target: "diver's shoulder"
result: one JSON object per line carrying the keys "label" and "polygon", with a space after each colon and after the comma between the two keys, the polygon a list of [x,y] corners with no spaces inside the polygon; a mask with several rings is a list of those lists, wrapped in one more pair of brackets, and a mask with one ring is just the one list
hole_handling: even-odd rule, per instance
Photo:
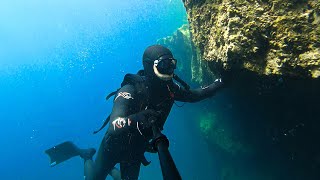
{"label": "diver's shoulder", "polygon": [[120,88],[119,91],[120,92],[124,91],[132,93],[135,93],[136,89],[135,91],[135,86],[131,84],[126,84]]}

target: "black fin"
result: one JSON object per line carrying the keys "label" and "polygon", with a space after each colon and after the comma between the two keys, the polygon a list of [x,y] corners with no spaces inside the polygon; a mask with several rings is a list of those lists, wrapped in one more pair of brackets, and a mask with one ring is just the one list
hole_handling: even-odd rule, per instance
{"label": "black fin", "polygon": [[47,150],[45,152],[50,158],[50,166],[53,167],[56,165],[61,163],[75,156],[78,156],[79,154],[79,150],[72,142],[68,141],[66,141]]}

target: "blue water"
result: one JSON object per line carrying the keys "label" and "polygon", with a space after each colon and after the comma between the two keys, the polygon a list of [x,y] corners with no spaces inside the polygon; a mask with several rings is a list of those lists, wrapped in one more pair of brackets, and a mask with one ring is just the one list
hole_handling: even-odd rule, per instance
{"label": "blue water", "polygon": [[[1,0],[0,5],[0,119],[1,125],[0,158],[2,163],[0,167],[1,179],[24,180],[44,179],[49,180],[83,179],[83,163],[80,158],[74,158],[53,168],[49,167],[49,158],[44,154],[44,150],[69,139],[82,147],[98,147],[104,132],[92,136],[92,131],[99,127],[109,113],[112,106],[111,101],[105,102],[105,96],[119,86],[125,73],[133,73],[142,68],[141,60],[143,51],[147,46],[156,43],[157,39],[170,35],[183,24],[187,23],[185,10],[180,0],[124,0],[120,1],[102,0],[32,0],[26,1],[20,0]],[[197,105],[186,105],[184,110],[174,108],[165,127],[165,131],[171,142],[170,150],[184,179],[204,179],[204,177],[214,177],[214,164],[207,158],[209,154],[205,143],[197,135],[192,127],[185,124],[194,110],[200,107],[201,103]],[[162,179],[160,167],[156,155],[147,155],[153,161],[150,166],[141,168],[140,179]]]}

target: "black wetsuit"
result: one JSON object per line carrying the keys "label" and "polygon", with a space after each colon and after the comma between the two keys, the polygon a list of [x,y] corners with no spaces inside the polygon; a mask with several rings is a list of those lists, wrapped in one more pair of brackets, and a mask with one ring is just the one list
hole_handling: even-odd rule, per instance
{"label": "black wetsuit", "polygon": [[188,102],[196,102],[214,95],[217,90],[222,86],[221,82],[214,83],[205,88],[201,88],[188,91],[171,81],[161,82],[155,82],[151,81],[146,78],[145,83],[145,91],[139,93],[134,85],[128,84],[122,87],[115,96],[113,108],[110,117],[110,124],[107,132],[101,143],[100,147],[98,151],[94,167],[87,166],[86,179],[103,180],[105,179],[109,171],[118,163],[120,163],[120,167],[122,179],[127,179],[134,180],[138,179],[141,163],[144,157],[150,139],[152,139],[152,132],[151,128],[144,128],[143,123],[141,125],[139,113],[145,111],[145,109],[151,109],[162,113],[158,117],[157,125],[162,129],[165,122],[175,101]]}

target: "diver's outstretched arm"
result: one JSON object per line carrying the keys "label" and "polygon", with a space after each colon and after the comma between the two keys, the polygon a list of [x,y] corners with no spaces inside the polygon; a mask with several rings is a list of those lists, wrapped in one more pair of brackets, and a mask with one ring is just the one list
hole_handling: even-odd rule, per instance
{"label": "diver's outstretched arm", "polygon": [[216,94],[216,92],[224,86],[224,84],[221,79],[216,79],[215,82],[205,87],[203,87],[195,89],[187,90],[180,86],[176,85],[176,89],[174,99],[178,101],[187,102],[197,102],[207,98],[211,97]]}

